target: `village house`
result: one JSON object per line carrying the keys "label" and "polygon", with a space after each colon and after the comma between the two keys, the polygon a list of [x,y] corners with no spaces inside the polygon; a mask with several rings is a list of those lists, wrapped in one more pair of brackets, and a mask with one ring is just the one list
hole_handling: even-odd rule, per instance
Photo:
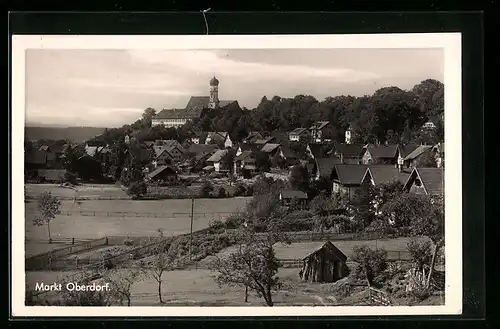
{"label": "village house", "polygon": [[271,158],[277,155],[282,156],[281,147],[281,145],[279,144],[274,144],[268,143],[270,144],[265,144],[261,149],[260,151],[266,154]]}
{"label": "village house", "polygon": [[239,176],[243,176],[245,178],[250,178],[257,172],[255,154],[251,151],[244,151],[235,157],[234,162],[234,173]]}
{"label": "village house", "polygon": [[[210,165],[202,169],[206,170],[204,171],[208,171],[212,169],[216,171],[217,172],[225,172],[229,171],[230,167],[229,169],[226,164],[222,163],[223,157],[229,152],[226,150],[218,150],[210,156],[206,161],[206,162]],[[213,167],[211,168],[206,168],[208,167]]]}
{"label": "village house", "polygon": [[313,159],[326,157],[330,147],[324,144],[313,143],[309,143],[306,148],[306,151],[309,157]]}
{"label": "village house", "polygon": [[309,131],[305,128],[297,128],[290,132],[289,135],[289,140],[292,142],[305,142],[309,140],[310,139],[310,135]]}
{"label": "village house", "polygon": [[344,253],[334,246],[332,242],[328,241],[325,243],[317,243],[309,244],[309,248],[301,250],[297,256],[302,260],[301,270],[299,272],[300,280],[304,282],[308,282],[329,283],[337,281],[347,276],[349,272],[348,266],[346,265],[347,257]]}
{"label": "village house", "polygon": [[254,143],[258,140],[264,139],[263,138],[262,133],[253,131],[254,132],[249,132],[248,136],[244,138],[242,142],[245,143],[250,143],[250,144]]}
{"label": "village house", "polygon": [[318,121],[313,124],[309,129],[312,143],[321,143],[327,141],[331,141],[332,139],[333,131],[333,127],[330,123],[329,121]]}
{"label": "village house", "polygon": [[176,171],[173,167],[166,165],[161,165],[148,174],[146,176],[146,180],[150,182],[162,183],[163,182],[174,181],[177,179],[177,175]]}
{"label": "village house", "polygon": [[201,118],[207,109],[213,109],[224,108],[230,110],[233,106],[239,108],[238,102],[233,100],[225,101],[220,101],[218,96],[219,80],[213,76],[209,83],[209,96],[192,96],[184,109],[164,109],[158,113],[155,117],[152,118],[152,126],[164,125],[166,127],[180,127],[192,120]]}
{"label": "village house", "polygon": [[62,169],[39,169],[38,172],[38,179],[43,182],[48,183],[61,183],[64,181],[65,177],[66,170]]}
{"label": "village house", "polygon": [[362,159],[362,164],[396,164],[400,153],[399,147],[396,143],[395,145],[367,145],[363,154]]}
{"label": "village house", "polygon": [[43,152],[37,150],[33,150],[33,151],[25,153],[25,180],[34,180],[38,179],[38,170],[46,168],[47,154]]}
{"label": "village house", "polygon": [[364,145],[354,144],[336,143],[334,147],[331,151],[327,152],[328,155],[333,155],[337,157],[341,160],[341,163],[348,164],[361,164],[361,158],[363,154],[364,150]]}
{"label": "village house", "polygon": [[286,146],[282,146],[281,149],[281,153],[285,161],[287,167],[291,167],[299,163],[299,159],[297,155],[290,147]]}
{"label": "village house", "polygon": [[308,198],[307,194],[305,192],[298,190],[286,189],[284,189],[280,191],[279,198],[283,206],[288,206],[293,202],[298,202],[301,206],[306,206]]}
{"label": "village house", "polygon": [[316,158],[314,163],[314,167],[312,173],[312,178],[315,180],[320,180],[321,178],[326,179],[331,182],[331,178],[334,166],[338,164],[341,164],[340,159],[335,157],[329,157],[327,158]]}
{"label": "village house", "polygon": [[359,189],[361,185],[366,172],[368,168],[366,165],[358,165],[340,164],[336,164],[333,169],[331,178],[333,182],[332,191],[333,194],[339,193],[347,195],[349,200],[351,200],[355,192]]}
{"label": "village house", "polygon": [[404,190],[410,193],[427,195],[434,196],[444,196],[444,168],[414,168],[408,178],[404,186]]}
{"label": "village house", "polygon": [[436,166],[439,168],[444,168],[445,156],[445,147],[444,143],[438,143],[433,147],[434,157],[436,162]]}
{"label": "village house", "polygon": [[255,141],[254,144],[260,145],[264,145],[270,143],[275,143],[276,139],[274,136],[267,136],[269,137],[264,137]]}
{"label": "village house", "polygon": [[237,149],[236,152],[236,157],[244,151],[250,151],[254,153],[260,152],[261,148],[263,148],[259,145],[253,144],[245,144],[241,143],[243,144],[239,144]]}
{"label": "village house", "polygon": [[403,159],[405,168],[424,167],[436,167],[436,161],[435,156],[433,152],[433,147],[429,145],[420,145]]}
{"label": "village house", "polygon": [[412,171],[402,169],[395,166],[389,165],[369,165],[362,180],[363,183],[367,182],[376,187],[386,183],[396,182],[400,182],[402,185],[406,183],[411,172]]}
{"label": "village house", "polygon": [[289,136],[286,132],[278,131],[274,131],[270,133],[270,136],[274,137],[274,139],[273,143],[278,143],[284,146],[288,144],[290,140],[289,141]]}
{"label": "village house", "polygon": [[153,164],[155,168],[159,166],[170,164],[173,162],[173,157],[169,152],[167,147],[165,146],[160,146],[156,145],[153,147],[154,153],[154,155]]}

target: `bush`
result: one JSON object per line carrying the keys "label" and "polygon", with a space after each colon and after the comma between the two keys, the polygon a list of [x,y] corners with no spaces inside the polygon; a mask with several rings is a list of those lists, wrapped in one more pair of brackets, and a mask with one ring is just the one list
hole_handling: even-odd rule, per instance
{"label": "bush", "polygon": [[127,237],[123,242],[124,245],[127,246],[132,246],[134,245],[134,241],[132,240]]}
{"label": "bush", "polygon": [[[387,268],[387,251],[383,249],[378,249],[374,250],[366,245],[359,246],[354,246],[353,251],[352,260],[360,265],[357,267],[358,275],[363,274],[370,284],[375,283],[375,278],[382,274]],[[362,271],[362,273],[358,272]]]}
{"label": "bush", "polygon": [[127,191],[128,194],[136,198],[141,197],[147,194],[147,184],[143,181],[138,181],[140,182],[135,182],[130,184]]}
{"label": "bush", "polygon": [[66,182],[67,182],[73,185],[77,185],[78,184],[77,180],[77,176],[74,173],[67,171],[64,173],[64,177],[63,181]]}
{"label": "bush", "polygon": [[419,241],[413,238],[407,243],[406,247],[409,253],[413,262],[416,266],[419,271],[423,269],[425,265],[429,265],[431,261],[432,256],[431,245],[430,241]]}
{"label": "bush", "polygon": [[225,223],[220,220],[214,220],[209,223],[209,233],[214,234],[220,233],[224,232],[225,228]]}
{"label": "bush", "polygon": [[235,187],[233,195],[236,196],[245,196],[247,192],[247,190],[245,186],[243,184],[239,183],[235,185]]}
{"label": "bush", "polygon": [[305,210],[300,210],[291,213],[280,219],[278,223],[281,230],[294,232],[295,231],[311,231],[314,225],[311,219],[312,215],[309,211]]}
{"label": "bush", "polygon": [[226,198],[227,196],[226,190],[222,187],[218,188],[216,196],[218,198]]}
{"label": "bush", "polygon": [[395,231],[391,225],[389,224],[387,220],[381,219],[377,219],[372,222],[365,230],[367,232],[373,234],[374,237],[382,238],[387,237],[394,234],[396,232]]}
{"label": "bush", "polygon": [[232,214],[226,219],[225,223],[225,227],[228,229],[235,229],[241,226],[245,221],[245,219],[239,214]]}
{"label": "bush", "polygon": [[200,190],[199,196],[202,198],[209,198],[214,189],[213,184],[209,181],[204,181]]}

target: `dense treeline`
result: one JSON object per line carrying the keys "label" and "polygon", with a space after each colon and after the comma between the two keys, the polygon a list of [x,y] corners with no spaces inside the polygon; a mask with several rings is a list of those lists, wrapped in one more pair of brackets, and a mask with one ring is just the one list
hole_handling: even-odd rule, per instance
{"label": "dense treeline", "polygon": [[[151,119],[157,112],[149,107],[143,114],[143,118],[130,125],[114,129],[107,129],[100,138],[109,144],[137,130],[144,130],[137,136],[137,140],[176,139],[181,143],[198,131],[228,131],[233,140],[239,141],[251,131],[271,132],[276,131],[289,131],[301,127],[309,127],[313,122],[323,120],[331,122],[334,131],[333,136],[336,141],[343,141],[345,131],[349,126],[354,132],[355,142],[364,143],[382,142],[401,143],[413,141],[430,143],[442,140],[444,132],[442,118],[444,111],[444,85],[437,80],[427,79],[416,85],[410,90],[403,90],[397,87],[385,87],[378,90],[373,94],[360,97],[348,96],[328,97],[321,102],[309,95],[298,95],[293,98],[283,98],[277,95],[269,99],[264,96],[256,108],[250,110],[232,105],[226,108],[209,111],[205,111],[201,118],[188,123],[180,129],[159,127],[151,128]],[[438,127],[435,136],[422,136],[419,129],[427,119],[433,119]]]}

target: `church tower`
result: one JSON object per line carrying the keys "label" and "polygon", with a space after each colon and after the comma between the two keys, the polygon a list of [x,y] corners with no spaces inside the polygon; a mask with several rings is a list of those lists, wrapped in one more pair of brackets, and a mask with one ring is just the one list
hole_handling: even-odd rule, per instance
{"label": "church tower", "polygon": [[210,80],[210,94],[209,107],[210,109],[214,109],[219,107],[218,88],[219,82],[215,76]]}

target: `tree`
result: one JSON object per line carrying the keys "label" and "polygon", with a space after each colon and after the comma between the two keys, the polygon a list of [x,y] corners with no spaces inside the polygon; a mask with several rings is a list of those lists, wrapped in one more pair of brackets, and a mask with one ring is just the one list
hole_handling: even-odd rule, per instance
{"label": "tree", "polygon": [[118,302],[122,305],[125,299],[127,303],[127,307],[131,305],[131,291],[132,285],[141,279],[144,274],[144,270],[140,268],[132,268],[121,268],[116,270],[112,270],[106,273],[106,281],[110,283],[110,288]]}
{"label": "tree", "polygon": [[152,119],[156,114],[156,110],[152,108],[147,108],[142,115],[142,122],[144,127],[151,127],[152,123]]}
{"label": "tree", "polygon": [[143,196],[147,194],[147,186],[146,182],[142,181],[137,181],[139,182],[134,182],[129,185],[127,192],[128,194],[134,196],[132,197],[138,198]]}
{"label": "tree", "polygon": [[51,233],[50,226],[50,222],[54,219],[56,215],[60,214],[60,208],[61,202],[57,197],[52,195],[50,191],[46,191],[41,194],[38,201],[38,209],[40,213],[33,221],[34,225],[40,226],[47,225],[49,243],[52,243]]}
{"label": "tree", "polygon": [[309,174],[306,167],[302,165],[298,164],[293,167],[290,174],[290,180],[289,180],[291,188],[296,189],[307,192],[309,188]]}
{"label": "tree", "polygon": [[223,166],[223,167],[228,169],[230,174],[233,174],[234,170],[234,166],[235,152],[233,149],[228,149],[225,155],[221,158],[221,162]]}
{"label": "tree", "polygon": [[174,264],[175,258],[173,254],[167,251],[168,245],[159,237],[157,245],[153,249],[153,253],[149,264],[143,264],[143,269],[152,278],[157,282],[158,286],[158,292],[159,302],[163,304],[162,293],[162,285],[163,281],[162,276],[164,272],[174,269]]}
{"label": "tree", "polygon": [[378,249],[374,250],[366,245],[362,245],[360,246],[355,246],[353,249],[353,253],[351,259],[359,264],[358,271],[361,271],[364,276],[370,285],[373,284],[377,276],[381,274],[387,267],[387,251],[383,249]]}
{"label": "tree", "polygon": [[418,271],[422,271],[425,265],[429,265],[431,261],[431,246],[430,241],[420,241],[414,238],[413,238],[407,243],[406,248],[410,254],[412,259],[415,264]]}
{"label": "tree", "polygon": [[354,212],[354,219],[356,223],[362,227],[368,227],[375,217],[374,201],[375,195],[375,190],[370,183],[363,183],[360,188],[356,189],[350,202],[350,207]]}
{"label": "tree", "polygon": [[203,183],[199,193],[201,198],[209,198],[214,190],[214,188],[211,182],[207,180],[203,182]]}
{"label": "tree", "polygon": [[410,227],[413,236],[426,236],[431,239],[434,245],[434,249],[431,262],[429,274],[427,282],[428,287],[434,271],[434,266],[437,254],[444,243],[444,235],[445,231],[444,218],[444,201],[442,196],[437,196],[433,197],[426,195],[421,195],[410,193],[403,193],[386,204],[382,209],[383,213],[392,217],[398,222]]}
{"label": "tree", "polygon": [[215,279],[219,285],[236,285],[246,287],[245,300],[247,296],[247,288],[256,292],[257,296],[263,298],[268,306],[272,307],[274,303],[272,299],[272,292],[280,287],[280,283],[279,279],[276,275],[281,264],[276,257],[274,249],[275,242],[286,242],[280,234],[272,232],[267,232],[263,235],[257,236],[252,230],[243,228],[237,240],[240,244],[237,251],[224,258],[217,257],[210,265],[211,268],[219,273]]}

